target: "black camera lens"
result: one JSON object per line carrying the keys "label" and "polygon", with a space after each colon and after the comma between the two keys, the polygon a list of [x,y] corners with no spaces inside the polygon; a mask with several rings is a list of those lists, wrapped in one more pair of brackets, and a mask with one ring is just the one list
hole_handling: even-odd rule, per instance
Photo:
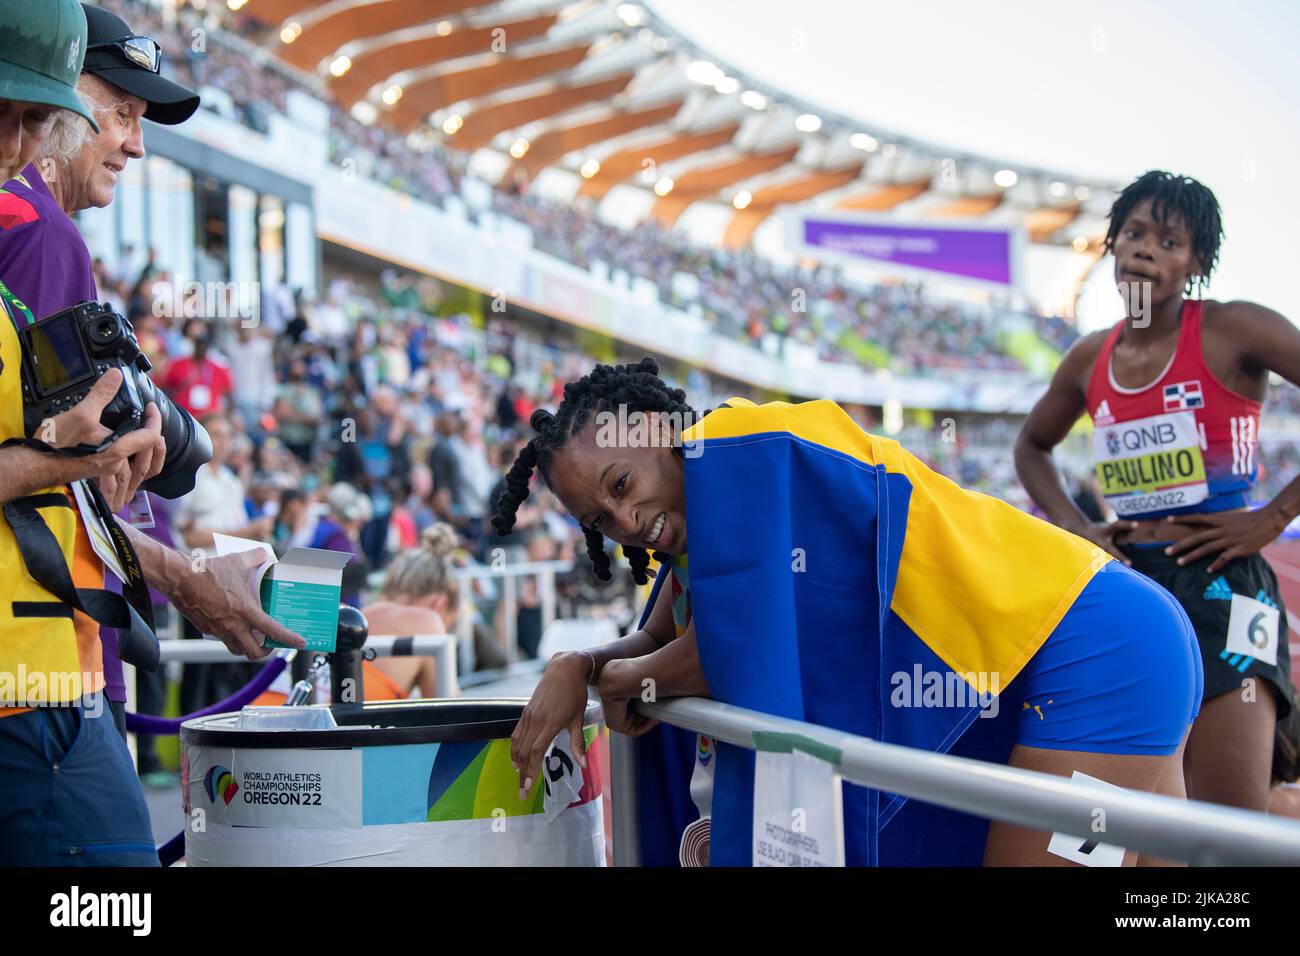
{"label": "black camera lens", "polygon": [[193,490],[197,469],[210,460],[212,453],[211,439],[205,429],[183,408],[172,403],[154,382],[135,368],[127,367],[123,373],[133,375],[143,407],[152,401],[158,407],[162,421],[162,434],[166,449],[166,459],[162,472],[142,484],[142,488],[168,499],[177,498]]}

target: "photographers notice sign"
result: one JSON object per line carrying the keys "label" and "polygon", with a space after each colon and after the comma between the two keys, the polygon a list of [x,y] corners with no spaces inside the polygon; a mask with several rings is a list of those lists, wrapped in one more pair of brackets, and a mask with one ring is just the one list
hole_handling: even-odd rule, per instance
{"label": "photographers notice sign", "polygon": [[841,867],[845,865],[842,799],[842,779],[832,764],[797,750],[788,753],[759,751],[755,756],[753,834],[753,866],[760,867]]}

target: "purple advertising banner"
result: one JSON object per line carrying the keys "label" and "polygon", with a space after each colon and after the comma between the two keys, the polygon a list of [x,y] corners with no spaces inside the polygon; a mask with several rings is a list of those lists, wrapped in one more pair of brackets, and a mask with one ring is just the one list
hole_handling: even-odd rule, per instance
{"label": "purple advertising banner", "polygon": [[1009,285],[1013,284],[1013,236],[1009,231],[996,229],[941,228],[910,224],[843,220],[808,216],[802,222],[802,242],[811,252],[820,249],[873,262],[888,263],[987,282]]}

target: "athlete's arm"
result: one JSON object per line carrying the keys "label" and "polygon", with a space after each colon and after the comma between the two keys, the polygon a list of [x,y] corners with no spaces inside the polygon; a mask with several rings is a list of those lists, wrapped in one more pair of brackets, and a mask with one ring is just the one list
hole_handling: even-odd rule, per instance
{"label": "athlete's arm", "polygon": [[[559,652],[551,658],[511,737],[511,760],[520,778],[521,800],[532,786],[546,751],[560,730],[569,729],[575,757],[585,763],[585,756],[581,729],[588,698],[588,685],[597,685],[606,667],[613,661],[650,655],[673,639],[670,583],[666,581],[661,588],[645,627],[615,641],[581,652]],[[658,574],[670,574],[670,568],[661,567]]]}
{"label": "athlete's arm", "polygon": [[1107,333],[1100,331],[1081,338],[1072,345],[1058,367],[1046,391],[1031,410],[1015,442],[1014,455],[1018,475],[1027,492],[1053,523],[1094,542],[1125,563],[1129,563],[1114,543],[1114,535],[1134,527],[1133,522],[1121,521],[1106,525],[1094,525],[1072,500],[1051,452],[1065,437],[1086,408],[1085,384]]}
{"label": "athlete's arm", "polygon": [[[1269,504],[1255,510],[1173,516],[1168,521],[1196,527],[1197,531],[1166,549],[1166,553],[1179,556],[1179,564],[1185,564],[1217,552],[1218,556],[1206,569],[1212,574],[1234,558],[1256,553],[1276,539],[1300,511],[1300,476],[1296,476]],[[1300,330],[1279,313],[1251,302],[1235,301],[1218,305],[1218,316],[1231,330],[1232,341],[1239,349],[1241,372],[1250,377],[1263,379],[1261,392],[1267,385],[1267,373],[1273,372],[1296,384],[1300,383]]]}

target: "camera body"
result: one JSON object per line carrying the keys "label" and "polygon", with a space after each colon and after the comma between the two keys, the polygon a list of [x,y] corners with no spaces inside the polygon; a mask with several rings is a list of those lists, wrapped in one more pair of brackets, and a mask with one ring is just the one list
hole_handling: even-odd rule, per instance
{"label": "camera body", "polygon": [[104,410],[100,423],[115,431],[126,421],[139,428],[143,421],[145,405],[136,386],[135,373],[146,374],[153,366],[143,354],[129,322],[105,305],[87,302],[62,311],[19,330],[22,352],[25,432],[35,436],[44,421],[66,411],[84,399],[96,380],[113,368],[121,368],[123,375],[123,387]]}
{"label": "camera body", "polygon": [[71,408],[84,399],[97,379],[114,367],[121,369],[123,380],[120,390],[102,411],[101,423],[111,431],[141,427],[148,404],[153,401],[160,413],[167,456],[162,472],[141,486],[165,498],[177,498],[193,489],[196,470],[211,458],[211,442],[206,432],[185,409],[173,405],[146,375],[153,367],[141,350],[130,322],[107,305],[86,301],[18,329],[21,349],[25,434],[37,438],[43,422]]}

